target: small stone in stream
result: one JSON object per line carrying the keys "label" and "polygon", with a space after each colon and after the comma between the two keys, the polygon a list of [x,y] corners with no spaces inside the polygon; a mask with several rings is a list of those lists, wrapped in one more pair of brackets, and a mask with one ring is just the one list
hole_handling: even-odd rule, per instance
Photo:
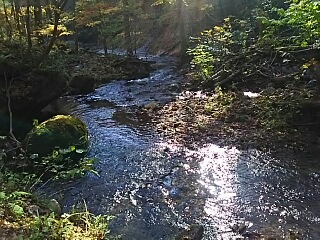
{"label": "small stone in stream", "polygon": [[163,151],[167,153],[171,150],[170,149],[169,147],[165,147]]}
{"label": "small stone in stream", "polygon": [[179,122],[175,123],[174,122],[173,127],[175,127],[175,128],[181,125],[181,123]]}
{"label": "small stone in stream", "polygon": [[183,230],[175,237],[175,240],[199,240],[203,239],[204,229],[204,228],[202,225],[194,224]]}
{"label": "small stone in stream", "polygon": [[145,105],[144,104],[144,109],[153,111],[159,108],[159,103],[157,102],[152,102],[150,103],[149,103]]}
{"label": "small stone in stream", "polygon": [[50,200],[47,204],[48,208],[58,216],[61,215],[62,212],[61,209],[60,205],[56,199],[50,199]]}
{"label": "small stone in stream", "polygon": [[174,199],[179,199],[180,197],[181,189],[176,187],[174,187],[169,191],[169,195]]}

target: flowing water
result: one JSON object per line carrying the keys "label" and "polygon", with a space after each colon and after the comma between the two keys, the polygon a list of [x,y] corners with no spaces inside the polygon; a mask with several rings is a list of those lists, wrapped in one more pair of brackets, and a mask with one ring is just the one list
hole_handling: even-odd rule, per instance
{"label": "flowing water", "polygon": [[149,78],[127,81],[114,81],[99,88],[91,94],[65,98],[63,108],[65,112],[69,112],[80,117],[86,122],[89,129],[91,145],[89,155],[98,159],[97,168],[99,176],[88,174],[83,178],[73,182],[59,186],[50,186],[52,196],[60,198],[65,211],[73,205],[85,201],[91,211],[98,214],[109,214],[115,216],[110,227],[112,235],[121,235],[124,240],[144,239],[148,240],[173,239],[178,230],[192,224],[202,224],[205,229],[204,239],[238,239],[231,229],[232,226],[247,226],[249,232],[258,231],[276,235],[280,240],[292,232],[299,233],[302,239],[320,239],[320,166],[317,160],[292,156],[283,156],[276,159],[269,154],[252,149],[240,150],[235,147],[221,144],[209,144],[198,149],[189,149],[176,146],[159,137],[146,117],[135,113],[139,107],[152,102],[168,102],[179,94],[180,77],[175,68],[174,58],[153,58],[157,62],[158,68]]}

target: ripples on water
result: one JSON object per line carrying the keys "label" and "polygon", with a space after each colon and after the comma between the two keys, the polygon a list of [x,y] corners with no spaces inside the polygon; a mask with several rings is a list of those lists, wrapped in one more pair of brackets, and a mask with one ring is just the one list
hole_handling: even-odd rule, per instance
{"label": "ripples on water", "polygon": [[295,159],[286,158],[274,159],[267,153],[263,153],[253,149],[242,151],[234,147],[212,144],[193,150],[173,145],[158,137],[148,122],[134,113],[136,108],[152,101],[166,102],[178,93],[172,91],[172,84],[179,84],[179,78],[171,67],[155,71],[151,78],[131,81],[116,81],[101,87],[91,94],[67,99],[64,106],[70,112],[81,117],[88,124],[91,144],[89,155],[99,160],[97,167],[100,177],[89,174],[82,179],[59,187],[52,185],[53,191],[62,190],[64,208],[69,209],[73,205],[84,200],[92,212],[117,216],[111,225],[111,230],[114,235],[122,234],[122,239],[171,239],[179,228],[195,223],[205,225],[205,239],[232,239],[236,236],[231,231],[230,226],[241,223],[250,226],[249,230],[273,232],[283,237],[290,229],[301,230],[304,239],[320,239],[319,231],[320,211],[319,203],[320,195],[319,165],[305,161],[299,165],[295,164]]}

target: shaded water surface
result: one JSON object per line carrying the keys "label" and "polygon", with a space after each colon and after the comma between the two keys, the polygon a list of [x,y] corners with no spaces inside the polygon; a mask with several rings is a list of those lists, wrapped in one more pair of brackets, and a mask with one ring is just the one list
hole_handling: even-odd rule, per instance
{"label": "shaded water surface", "polygon": [[202,224],[205,228],[205,239],[236,239],[236,234],[231,232],[231,227],[235,224],[248,226],[248,231],[264,231],[282,237],[292,231],[301,233],[301,239],[320,239],[320,166],[311,159],[297,160],[293,156],[276,159],[267,154],[251,149],[241,151],[234,147],[220,144],[209,144],[198,149],[188,149],[175,146],[157,136],[152,127],[144,117],[136,114],[137,108],[151,102],[166,102],[178,95],[180,76],[176,73],[174,60],[167,58],[156,59],[162,66],[152,74],[150,78],[128,81],[115,81],[101,87],[89,95],[66,98],[63,108],[67,111],[80,117],[88,124],[91,143],[90,156],[98,158],[97,168],[100,176],[89,174],[82,179],[62,186],[51,186],[53,192],[59,192],[63,197],[62,203],[65,209],[69,209],[72,205],[85,201],[89,209],[94,213],[109,214],[116,216],[110,227],[112,235],[121,235],[123,239],[133,240],[148,239],[153,240],[172,239],[179,229],[195,223]]}

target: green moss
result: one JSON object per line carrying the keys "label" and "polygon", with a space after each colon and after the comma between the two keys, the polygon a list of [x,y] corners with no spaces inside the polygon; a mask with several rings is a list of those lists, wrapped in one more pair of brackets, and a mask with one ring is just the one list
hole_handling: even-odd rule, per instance
{"label": "green moss", "polygon": [[70,147],[70,146],[74,146],[78,149],[87,149],[88,145],[88,131],[86,126],[84,122],[80,119],[76,117],[67,115],[57,115],[35,127],[27,136],[25,141],[27,146],[27,152],[30,154],[37,154],[42,157],[51,154],[56,148],[62,149],[66,149]]}

